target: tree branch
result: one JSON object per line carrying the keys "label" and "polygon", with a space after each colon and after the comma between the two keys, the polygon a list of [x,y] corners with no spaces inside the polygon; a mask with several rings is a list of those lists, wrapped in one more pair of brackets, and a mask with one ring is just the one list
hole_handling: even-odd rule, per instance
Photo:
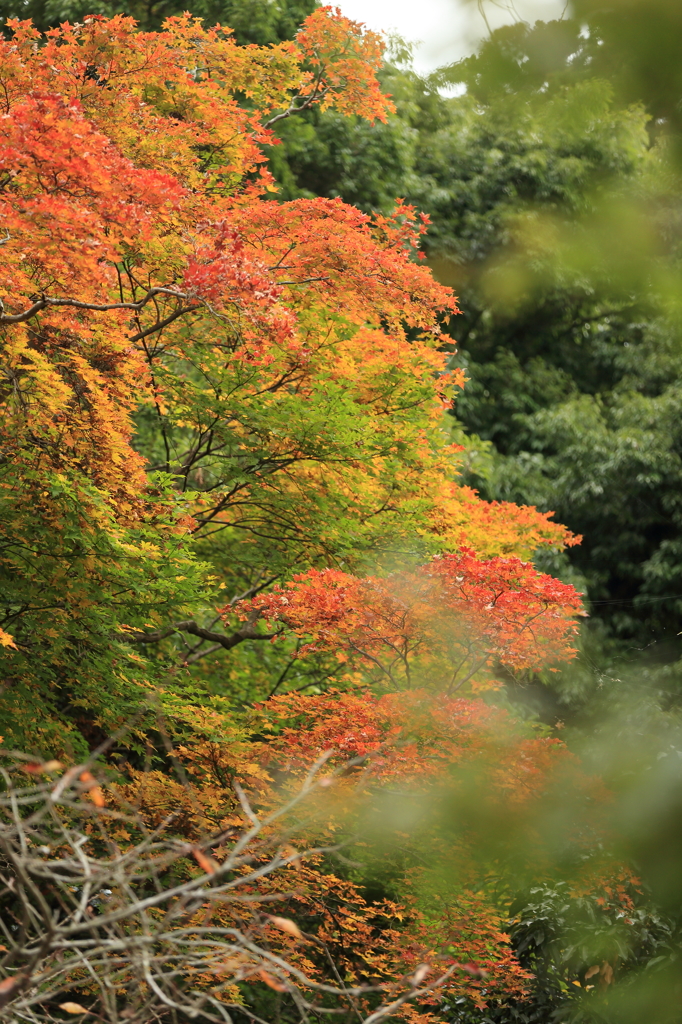
{"label": "tree branch", "polygon": [[200,627],[195,620],[187,620],[176,623],[171,627],[151,633],[128,631],[118,634],[118,638],[134,643],[146,644],[159,642],[169,637],[176,632],[184,632],[215,643],[228,650],[247,640],[255,640],[266,641],[281,635],[282,630],[270,633],[261,633],[256,630],[254,622],[248,622],[229,636]]}
{"label": "tree branch", "polygon": [[37,313],[46,308],[64,306],[91,311],[104,312],[124,309],[139,311],[158,294],[165,295],[180,299],[188,299],[187,294],[173,288],[163,287],[155,287],[148,290],[141,300],[134,302],[122,302],[101,304],[84,302],[79,300],[68,298],[56,298],[44,295],[35,300],[32,306],[20,313],[14,314],[0,313],[0,325],[21,323],[34,317]]}

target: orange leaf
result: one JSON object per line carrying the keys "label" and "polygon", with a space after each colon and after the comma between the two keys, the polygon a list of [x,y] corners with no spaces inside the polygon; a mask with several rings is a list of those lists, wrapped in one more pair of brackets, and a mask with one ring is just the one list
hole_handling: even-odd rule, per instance
{"label": "orange leaf", "polygon": [[270,923],[280,930],[298,939],[302,938],[302,932],[296,923],[290,919],[276,916],[272,916],[270,919]]}
{"label": "orange leaf", "polygon": [[205,854],[199,849],[195,847],[192,850],[192,854],[199,865],[207,874],[214,875],[219,868],[219,864],[214,860]]}
{"label": "orange leaf", "polygon": [[80,781],[85,787],[91,800],[97,807],[101,808],[105,806],[105,799],[101,788],[98,784],[92,773],[86,770],[80,774]]}
{"label": "orange leaf", "polygon": [[258,973],[263,982],[276,992],[285,992],[288,990],[286,985],[283,984],[267,972],[261,969]]}
{"label": "orange leaf", "polygon": [[7,978],[0,982],[0,1007],[4,1007],[13,997],[14,991],[25,980],[25,975],[22,973]]}
{"label": "orange leaf", "polygon": [[25,763],[22,767],[24,771],[33,774],[41,774],[56,771],[62,767],[61,761],[53,760],[49,760],[49,761],[42,763],[32,761]]}
{"label": "orange leaf", "polygon": [[89,1013],[89,1011],[81,1005],[74,1002],[68,1001],[62,1004],[59,1004],[59,1008],[70,1014],[80,1014]]}

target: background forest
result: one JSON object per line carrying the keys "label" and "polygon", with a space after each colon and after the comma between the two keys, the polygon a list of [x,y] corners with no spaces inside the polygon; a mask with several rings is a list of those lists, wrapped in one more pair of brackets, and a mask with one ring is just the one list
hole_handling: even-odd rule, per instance
{"label": "background forest", "polygon": [[5,657],[0,722],[4,743],[0,1011],[13,1020],[257,1020],[400,1020],[428,1023],[680,1022],[682,699],[682,253],[682,11],[674,0],[574,0],[560,21],[496,29],[471,56],[424,79],[411,69],[409,44],[382,40],[307,0],[196,0],[184,22],[185,4],[0,0],[4,23],[3,256],[2,586],[0,640]]}

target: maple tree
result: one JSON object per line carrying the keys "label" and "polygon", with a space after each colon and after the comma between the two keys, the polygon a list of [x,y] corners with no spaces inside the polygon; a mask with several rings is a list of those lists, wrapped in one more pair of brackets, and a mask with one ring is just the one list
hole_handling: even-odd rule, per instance
{"label": "maple tree", "polygon": [[[498,671],[525,672],[570,656],[580,598],[572,588],[538,572],[530,561],[538,546],[560,547],[578,540],[534,508],[485,502],[456,479],[461,449],[443,422],[464,374],[447,370],[442,323],[457,310],[453,293],[436,283],[416,253],[427,221],[404,203],[375,218],[333,199],[279,201],[261,147],[276,143],[275,126],[314,104],[382,120],[391,106],[376,84],[381,40],[327,7],[308,16],[295,42],[238,47],[225,27],[206,28],[189,16],[169,19],[160,32],[138,32],[130,19],[93,17],[40,34],[27,22],[11,22],[12,38],[0,41],[2,264],[0,275],[2,354],[0,491],[3,677],[0,718],[8,746],[71,764],[99,820],[135,809],[134,825],[108,838],[134,852],[156,828],[169,836],[167,874],[220,873],[211,835],[244,834],[251,813],[268,815],[326,749],[340,780],[333,810],[323,775],[310,860],[253,878],[253,901],[288,901],[319,941],[299,947],[295,931],[273,927],[288,956],[282,970],[231,964],[225,986],[256,984],[257,1000],[282,991],[292,970],[338,997],[338,968],[361,987],[371,975],[396,992],[425,965],[447,965],[448,991],[479,1004],[522,994],[530,977],[511,951],[503,926],[505,909],[482,877],[481,827],[456,840],[460,882],[446,913],[433,911],[412,860],[399,866],[405,898],[366,899],[361,882],[324,859],[348,823],[356,792],[381,793],[392,778],[413,786],[445,785],[461,765],[485,782],[489,813],[514,805],[525,824],[559,766],[573,764],[561,742],[531,732],[475,694],[499,687]],[[250,668],[259,656],[283,681],[282,661],[323,666],[312,696],[286,694],[252,708],[268,692]],[[225,650],[248,687],[249,712],[236,713],[219,659]],[[232,928],[244,913],[260,937],[281,915],[252,918],[247,902],[223,907],[220,928]],[[91,772],[89,749],[105,751],[118,776],[107,790]],[[592,785],[566,767],[579,802]],[[538,841],[523,862],[538,866],[544,844]],[[183,959],[188,976],[205,968]],[[406,997],[394,1010],[413,1015]]]}
{"label": "maple tree", "polygon": [[[462,376],[445,374],[438,318],[455,310],[453,298],[412,256],[423,223],[407,206],[374,220],[335,200],[274,201],[260,146],[273,138],[272,121],[314,102],[381,118],[389,107],[373,77],[381,55],[378,38],[324,7],[309,16],[296,43],[237,47],[226,28],[206,29],[189,17],[170,19],[161,33],[137,32],[130,18],[92,18],[39,35],[28,22],[12,23],[13,39],[2,40],[3,138],[3,352],[2,556],[9,681],[3,697],[5,733],[37,749],[83,751],[83,731],[94,741],[138,711],[142,694],[156,688],[161,707],[179,723],[189,721],[204,697],[174,679],[178,664],[203,657],[211,642],[216,586],[246,595],[299,566],[339,564],[362,571],[378,561],[412,563],[465,542],[480,555],[530,555],[538,545],[571,542],[570,534],[533,510],[483,502],[456,481],[457,454],[440,428],[442,410]],[[149,660],[136,653],[165,634],[181,637],[186,623],[205,647],[181,648],[174,639]]]}

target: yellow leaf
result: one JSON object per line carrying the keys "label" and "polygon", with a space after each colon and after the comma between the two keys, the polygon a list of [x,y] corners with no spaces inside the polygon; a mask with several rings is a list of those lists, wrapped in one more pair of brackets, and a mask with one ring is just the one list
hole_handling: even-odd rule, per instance
{"label": "yellow leaf", "polygon": [[89,1011],[78,1003],[68,1001],[62,1004],[59,1004],[59,1008],[70,1014],[78,1014],[89,1013]]}
{"label": "yellow leaf", "polygon": [[10,647],[16,649],[17,647],[12,636],[1,628],[0,629],[0,646],[6,647]]}

